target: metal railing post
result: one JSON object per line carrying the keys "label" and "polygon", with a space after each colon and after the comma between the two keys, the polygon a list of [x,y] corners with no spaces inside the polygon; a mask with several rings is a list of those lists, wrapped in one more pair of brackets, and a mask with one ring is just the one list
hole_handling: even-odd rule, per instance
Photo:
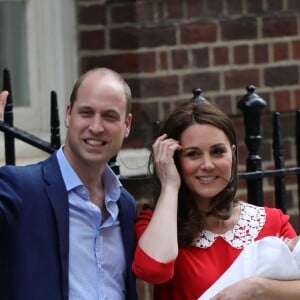
{"label": "metal railing post", "polygon": [[[5,123],[12,127],[13,127],[13,101],[11,83],[10,75],[9,70],[5,68],[3,71],[3,90],[7,90],[9,93],[7,100],[6,106],[5,106],[3,119]],[[10,134],[6,132],[4,133],[5,153],[5,161],[7,165],[15,165],[15,148],[14,137]]]}
{"label": "metal railing post", "polygon": [[53,148],[57,149],[59,148],[61,144],[60,133],[60,126],[59,115],[57,99],[57,95],[55,91],[51,91],[51,120],[50,124],[51,130],[51,141],[50,143]]}
{"label": "metal railing post", "polygon": [[[285,169],[284,158],[285,160],[284,153],[283,143],[282,139],[280,121],[280,113],[276,111],[273,115],[273,156],[276,169]],[[286,184],[285,175],[274,177],[275,193],[275,197],[276,207],[281,209],[286,214]]]}
{"label": "metal railing post", "polygon": [[[245,141],[249,154],[247,161],[247,172],[261,171],[262,160],[258,153],[259,148],[262,137],[261,138],[260,125],[261,111],[266,105],[266,101],[264,100],[255,93],[255,89],[256,89],[254,85],[249,85],[247,88],[247,94],[243,98],[238,101],[237,107],[243,111],[245,130]],[[263,178],[259,178],[257,179],[247,179],[248,202],[251,203],[262,206],[263,204],[263,193],[262,184]]]}

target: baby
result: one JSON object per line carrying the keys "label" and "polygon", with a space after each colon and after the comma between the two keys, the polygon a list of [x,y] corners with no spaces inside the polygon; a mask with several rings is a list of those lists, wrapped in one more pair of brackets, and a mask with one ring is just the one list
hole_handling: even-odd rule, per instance
{"label": "baby", "polygon": [[238,257],[222,276],[197,300],[206,300],[210,299],[224,288],[242,279],[252,276],[257,276],[281,280],[287,280],[300,279],[300,249],[299,236],[293,239],[270,236],[257,241],[245,248]]}

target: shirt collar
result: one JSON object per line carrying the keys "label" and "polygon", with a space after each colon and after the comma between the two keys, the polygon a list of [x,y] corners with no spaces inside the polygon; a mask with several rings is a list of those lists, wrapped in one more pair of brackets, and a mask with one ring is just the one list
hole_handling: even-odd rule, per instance
{"label": "shirt collar", "polygon": [[[63,152],[63,144],[56,153],[57,158],[58,162],[62,175],[66,188],[68,192],[75,188],[84,185],[68,161]],[[106,165],[103,174],[102,178],[104,187],[105,197],[105,204],[111,201],[116,202],[119,198],[121,193],[120,188],[122,185],[120,181],[108,165]]]}

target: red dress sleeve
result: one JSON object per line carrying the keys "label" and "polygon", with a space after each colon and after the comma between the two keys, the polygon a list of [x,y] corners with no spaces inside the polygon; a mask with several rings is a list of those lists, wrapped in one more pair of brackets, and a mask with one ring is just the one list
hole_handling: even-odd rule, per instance
{"label": "red dress sleeve", "polygon": [[274,208],[265,207],[267,219],[263,228],[259,235],[260,238],[271,235],[277,236],[276,235],[285,237],[292,238],[296,237],[297,233],[296,232],[289,221],[290,218],[289,215],[283,213],[280,209]]}
{"label": "red dress sleeve", "polygon": [[[174,274],[174,270],[175,260],[165,263],[160,262],[154,259],[146,253],[137,245],[135,252],[134,260],[132,265],[132,269],[135,275],[143,280],[152,284],[160,284],[165,282],[172,278]],[[151,219],[152,215],[152,210],[145,210],[140,213],[137,219],[135,227],[135,231],[137,242],[145,230]]]}

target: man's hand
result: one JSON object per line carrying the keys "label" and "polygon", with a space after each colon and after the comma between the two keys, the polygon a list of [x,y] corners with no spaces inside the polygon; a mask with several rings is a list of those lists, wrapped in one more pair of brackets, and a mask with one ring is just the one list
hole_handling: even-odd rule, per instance
{"label": "man's hand", "polygon": [[2,91],[1,93],[0,91],[0,120],[2,120],[3,119],[4,111],[7,100],[8,94],[10,94],[6,91]]}

